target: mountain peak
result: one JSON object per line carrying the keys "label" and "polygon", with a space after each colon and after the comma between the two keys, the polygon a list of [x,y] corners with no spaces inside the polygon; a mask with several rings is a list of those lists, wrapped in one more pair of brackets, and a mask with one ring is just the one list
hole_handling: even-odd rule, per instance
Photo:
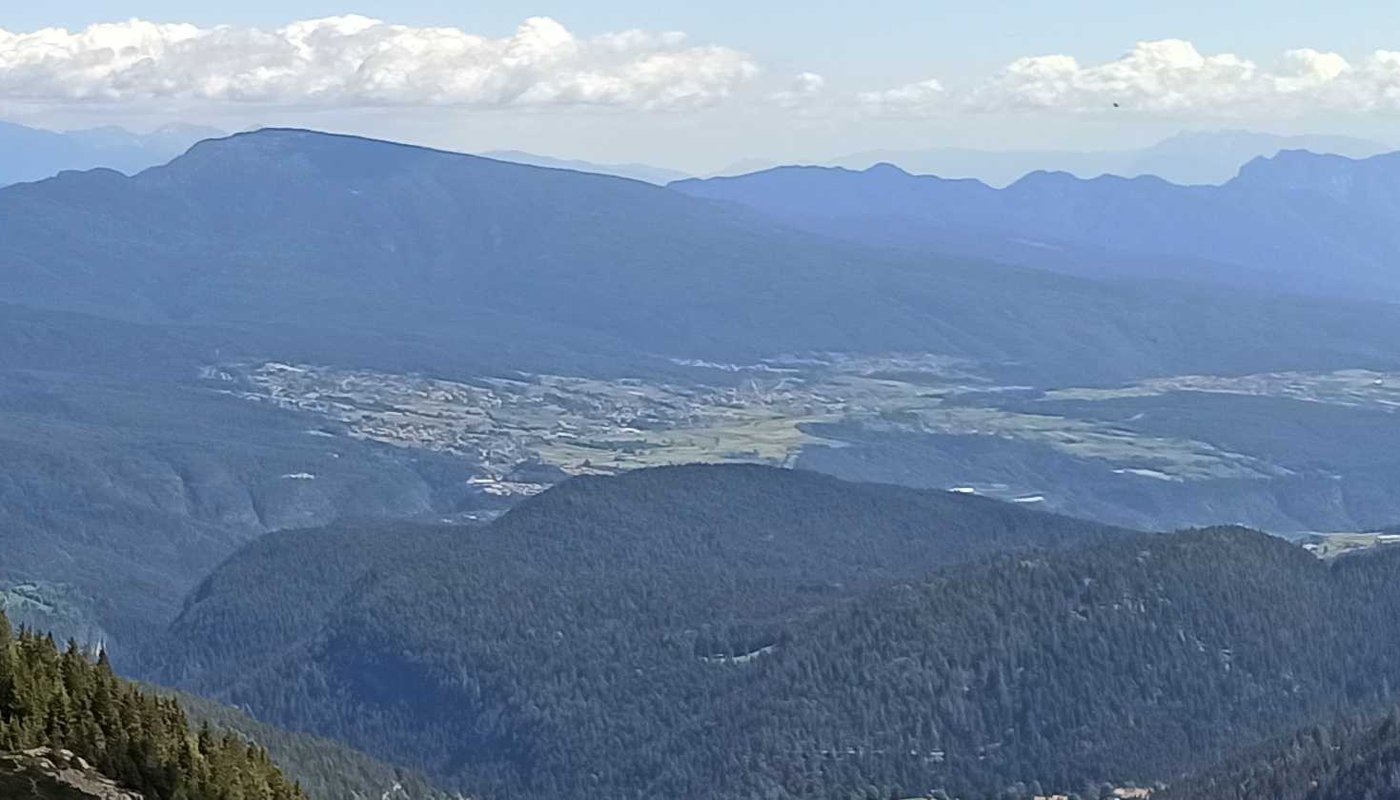
{"label": "mountain peak", "polygon": [[906,176],[911,174],[898,166],[889,162],[881,162],[871,166],[864,171],[868,174],[875,175]]}
{"label": "mountain peak", "polygon": [[[1301,149],[1281,150],[1277,155],[1256,157],[1241,167],[1237,177],[1227,185],[1237,188],[1277,191],[1314,191],[1340,198],[1348,193],[1363,171],[1373,175],[1386,167],[1387,156],[1377,156],[1360,160],[1333,154],[1321,154]],[[1389,158],[1395,164],[1400,165],[1400,158]]]}
{"label": "mountain peak", "polygon": [[348,176],[363,175],[386,175],[426,160],[450,161],[456,164],[498,165],[504,168],[531,169],[520,165],[509,165],[486,158],[410,144],[384,141],[359,136],[297,128],[269,127],[199,141],[167,165],[149,171],[154,174],[173,176],[194,174],[217,175],[234,170],[243,176],[304,174],[308,170],[321,174]]}
{"label": "mountain peak", "polygon": [[262,148],[274,149],[279,152],[288,147],[308,148],[371,148],[385,152],[399,151],[405,152],[433,153],[472,159],[485,160],[475,156],[411,144],[381,140],[355,135],[291,127],[265,127],[202,140],[193,146],[190,151],[217,151],[239,148],[250,150]]}

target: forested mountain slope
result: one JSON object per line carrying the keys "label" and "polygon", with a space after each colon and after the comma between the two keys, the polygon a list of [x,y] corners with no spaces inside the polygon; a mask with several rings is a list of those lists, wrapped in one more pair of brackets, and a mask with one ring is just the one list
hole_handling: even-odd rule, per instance
{"label": "forested mountain slope", "polygon": [[195,725],[209,724],[217,731],[231,731],[264,747],[288,779],[296,783],[310,800],[446,800],[451,796],[434,788],[419,774],[386,763],[354,750],[334,740],[291,732],[258,721],[236,709],[193,695],[152,688],[153,692],[174,697]]}
{"label": "forested mountain slope", "polygon": [[1157,796],[1161,800],[1392,800],[1400,796],[1400,723],[1393,712],[1378,722],[1351,720],[1330,725],[1315,725],[1280,740],[1243,753],[1197,776],[1176,783]]}
{"label": "forested mountain slope", "polygon": [[462,491],[449,459],[318,434],[320,426],[286,412],[247,403],[197,384],[200,369],[237,347],[258,347],[258,342],[209,327],[155,325],[0,305],[0,548],[0,603],[29,623],[95,644],[106,639],[120,663],[125,643],[172,619],[187,591],[235,548],[270,530],[324,524],[343,516],[410,516],[452,507]]}
{"label": "forested mountain slope", "polygon": [[802,621],[891,581],[915,580],[938,566],[1005,551],[1043,551],[1126,534],[1112,529],[955,494],[849,484],[816,474],[734,465],[644,470],[609,479],[573,479],[518,507],[488,527],[332,529],[268,537],[235,556],[197,591],[150,666],[154,676],[246,706],[266,720],[337,736],[391,760],[422,767],[471,791],[540,793],[577,789],[585,772],[603,770],[607,790],[632,792],[650,767],[676,758],[676,769],[696,769],[671,752],[718,708],[714,703],[752,680],[765,652],[782,648]]}
{"label": "forested mountain slope", "polygon": [[[546,797],[595,789],[617,797],[831,796],[831,792],[910,796],[937,789],[963,797],[1169,780],[1315,720],[1382,707],[1400,676],[1393,553],[1327,564],[1283,540],[1235,529],[1140,537],[972,498],[842,484],[823,477],[755,468],[675,468],[565,483],[483,528],[399,530],[391,545],[382,530],[326,530],[269,537],[234,557],[198,590],[150,668],[156,675],[246,706],[267,720],[331,735],[485,797]],[[927,573],[955,559],[1030,547],[1019,555]]]}
{"label": "forested mountain slope", "polygon": [[[1286,542],[1235,528],[1118,541],[1083,551],[1034,559],[1007,559],[988,567],[948,571],[923,586],[893,588],[840,611],[774,663],[775,675],[742,704],[750,710],[751,748],[794,729],[853,751],[845,780],[904,790],[919,786],[947,786],[958,796],[988,796],[1011,784],[1061,791],[1106,783],[1148,785],[1221,759],[1235,749],[1347,710],[1368,711],[1389,702],[1397,670],[1389,661],[1396,654],[1394,555],[1328,566]],[[906,753],[936,754],[937,768]],[[808,779],[820,785],[825,773],[811,772]]]}
{"label": "forested mountain slope", "polygon": [[[232,797],[254,797],[269,800],[298,800],[305,796],[297,786],[286,781],[262,748],[232,733],[217,734],[207,727],[193,730],[177,702],[145,694],[114,675],[104,657],[95,663],[75,647],[60,650],[51,639],[23,631],[16,637],[6,617],[0,612],[0,751],[66,750],[86,761],[95,771],[149,800],[225,800]],[[15,781],[39,780],[22,758],[10,767],[0,761],[0,786],[9,798]],[[63,793],[63,785],[53,784],[51,800],[84,795]]]}

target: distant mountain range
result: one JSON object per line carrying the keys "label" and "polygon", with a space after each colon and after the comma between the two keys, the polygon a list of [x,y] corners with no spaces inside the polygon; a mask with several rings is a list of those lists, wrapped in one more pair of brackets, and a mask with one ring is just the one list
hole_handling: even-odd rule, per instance
{"label": "distant mountain range", "polygon": [[657,185],[662,185],[692,177],[693,175],[680,171],[636,163],[617,164],[598,163],[581,160],[563,159],[512,150],[496,150],[482,153],[484,157],[520,164],[629,178]]}
{"label": "distant mountain range", "polygon": [[[934,148],[923,150],[870,150],[824,161],[818,165],[863,170],[878,164],[894,164],[908,172],[955,179],[970,178],[1003,187],[1034,171],[1060,171],[1087,178],[1109,175],[1128,177],[1152,175],[1177,184],[1220,184],[1235,176],[1241,165],[1257,157],[1270,157],[1288,149],[1363,158],[1393,150],[1382,143],[1352,137],[1317,135],[1284,136],[1246,131],[1185,132],[1141,150],[1101,151],[1012,150],[999,151],[964,148]],[[144,135],[113,126],[58,132],[0,121],[0,185],[44,179],[63,171],[105,167],[129,174],[170,161],[196,142],[225,135],[217,129],[189,124],[170,124]],[[603,163],[504,149],[481,153],[484,157],[521,164],[615,176],[661,185],[696,177],[692,173],[640,163]],[[786,164],[751,157],[712,174],[716,177],[729,177],[772,169]]]}
{"label": "distant mountain range", "polygon": [[[1304,150],[1315,153],[1364,158],[1397,149],[1379,142],[1344,136],[1312,135],[1287,136],[1247,131],[1187,131],[1143,149],[1107,151],[1013,150],[1002,151],[967,148],[932,148],[924,150],[870,150],[812,164],[863,170],[879,164],[893,164],[912,174],[931,175],[952,179],[977,179],[993,186],[1006,186],[1031,173],[1041,171],[1064,172],[1085,178],[1112,175],[1123,177],[1155,176],[1180,185],[1222,184],[1236,176],[1241,166],[1258,157],[1272,157],[1285,150]],[[641,164],[609,164],[563,159],[512,150],[483,152],[484,156],[518,163],[625,177],[661,185],[694,177],[683,172]],[[748,157],[708,176],[733,177],[790,165],[790,163]]]}
{"label": "distant mountain range", "polygon": [[[1236,175],[1241,165],[1259,157],[1271,157],[1285,150],[1305,150],[1316,153],[1363,158],[1397,149],[1379,142],[1344,136],[1310,135],[1287,136],[1237,130],[1184,132],[1144,149],[1113,151],[1060,151],[1052,150],[992,151],[963,148],[935,148],[924,150],[872,150],[834,159],[822,164],[860,170],[882,163],[893,164],[910,173],[932,175],[953,179],[973,178],[995,186],[1005,186],[1034,171],[1066,172],[1086,179],[1108,174],[1123,177],[1155,176],[1175,184],[1188,185],[1224,183]],[[723,174],[731,175],[756,169],[730,170]]]}
{"label": "distant mountain range", "polygon": [[[432,351],[515,368],[656,363],[675,358],[744,361],[794,352],[937,352],[986,362],[1026,377],[1055,375],[1080,381],[1266,365],[1278,368],[1363,361],[1376,352],[1377,333],[1400,323],[1400,309],[1349,310],[1267,295],[1222,297],[1204,289],[1081,280],[972,260],[833,243],[845,208],[890,214],[935,207],[949,191],[972,232],[1002,222],[997,205],[1002,195],[983,186],[912,178],[896,171],[782,170],[736,180],[678,184],[672,189],[349,137],[290,130],[266,130],[203,142],[169,165],[129,178],[110,171],[76,173],[0,191],[0,256],[8,266],[0,301],[156,324],[251,326],[250,335],[363,356],[410,336],[429,364]],[[713,203],[694,195],[739,199],[792,223],[816,211],[833,220],[832,230],[805,233],[734,205]],[[1169,188],[1160,182],[1106,182],[1126,198],[1106,211],[1121,214],[1141,184],[1146,225],[1165,216],[1149,204]],[[1046,220],[1032,207],[1022,223],[1073,235],[1073,208]],[[1056,186],[1079,187],[1075,179],[1045,176],[1023,182],[1057,209]],[[1285,348],[1274,320],[1282,307],[1309,333]],[[788,209],[789,188],[814,190]]]}
{"label": "distant mountain range", "polygon": [[85,170],[102,167],[130,174],[143,169],[165,163],[182,153],[198,140],[224,135],[216,129],[189,125],[167,125],[151,133],[139,134],[115,127],[58,132],[0,122],[0,186],[21,182],[40,180],[67,170]]}
{"label": "distant mountain range", "polygon": [[804,230],[874,246],[978,256],[1101,277],[1141,277],[1221,281],[1243,286],[1329,295],[1400,299],[1400,225],[1400,153],[1358,159],[1288,150],[1244,165],[1236,177],[1220,187],[1181,187],[1155,177],[1082,179],[1065,173],[1034,172],[1001,190],[976,181],[912,175],[892,165],[879,165],[858,173],[843,168],[785,167],[739,177],[679,182],[672,189],[695,196],[735,203]]}

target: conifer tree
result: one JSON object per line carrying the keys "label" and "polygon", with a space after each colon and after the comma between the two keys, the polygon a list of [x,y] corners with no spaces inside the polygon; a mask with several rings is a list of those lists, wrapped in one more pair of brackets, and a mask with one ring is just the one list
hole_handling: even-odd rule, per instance
{"label": "conifer tree", "polygon": [[305,800],[300,788],[286,781],[263,749],[230,733],[219,738],[206,726],[194,734],[183,711],[175,701],[147,695],[115,676],[104,652],[91,662],[74,642],[61,651],[52,638],[23,630],[17,634],[0,610],[0,751],[43,747],[72,750],[110,778],[152,800]]}

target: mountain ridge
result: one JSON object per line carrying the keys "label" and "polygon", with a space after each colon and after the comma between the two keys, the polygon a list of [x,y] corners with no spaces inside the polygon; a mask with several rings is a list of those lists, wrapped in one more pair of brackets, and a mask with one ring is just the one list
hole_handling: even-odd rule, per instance
{"label": "mountain ridge", "polygon": [[[1395,149],[1380,142],[1343,136],[1314,135],[1286,136],[1240,130],[1185,131],[1140,149],[1100,151],[993,151],[964,148],[937,148],[925,150],[876,150],[848,155],[820,163],[862,169],[881,160],[903,164],[911,173],[941,175],[951,178],[975,178],[1002,188],[1035,169],[1069,172],[1085,179],[1107,174],[1123,176],[1155,175],[1178,185],[1208,185],[1224,183],[1236,174],[1240,165],[1255,157],[1271,155],[1281,150],[1301,149],[1360,158]],[[719,174],[731,175],[756,171],[752,169],[730,169]]]}
{"label": "mountain ridge", "polygon": [[[1121,531],[973,497],[840,481],[819,474],[752,466],[645,469],[609,478],[575,478],[526,501],[487,527],[345,526],[267,537],[232,558],[197,589],[148,668],[157,676],[253,709],[263,719],[346,738],[360,747],[444,777],[458,766],[501,788],[528,777],[531,762],[573,758],[562,746],[597,752],[602,743],[583,746],[577,737],[608,722],[570,699],[537,714],[528,696],[552,684],[550,663],[575,650],[584,695],[612,696],[606,685],[631,685],[636,695],[613,712],[621,726],[673,673],[700,676],[710,665],[763,650],[785,639],[784,627],[890,580],[914,580],[927,568],[1005,552],[1041,552],[1123,535]],[[291,562],[316,565],[301,581],[290,582],[268,577]],[[424,636],[424,647],[386,644],[402,624],[409,638]],[[288,611],[280,619],[245,627],[269,607],[264,600]],[[273,586],[273,594],[253,595],[229,589],[249,585]],[[429,732],[414,738],[408,732],[429,719]],[[623,659],[592,660],[606,652],[628,653]],[[638,732],[623,725],[615,733],[631,740]],[[375,691],[381,672],[398,676]],[[463,640],[458,623],[481,634]]]}
{"label": "mountain ridge", "polygon": [[73,131],[53,131],[0,121],[0,186],[43,180],[63,172],[107,168],[126,173],[132,173],[167,162],[199,140],[224,134],[216,129],[190,125],[168,124],[146,134],[137,134],[115,126]]}
{"label": "mountain ridge", "polygon": [[1359,160],[1293,150],[1245,163],[1235,178],[1219,186],[1178,186],[1152,176],[1079,178],[1064,172],[1033,172],[999,190],[980,182],[914,175],[888,166],[857,172],[817,168],[782,168],[742,177],[678,182],[671,187],[698,196],[735,203],[800,228],[866,244],[969,255],[1006,250],[1054,270],[1072,267],[1012,245],[1031,241],[1047,248],[1089,248],[1109,256],[1092,274],[1104,277],[1143,275],[1137,264],[1150,268],[1149,275],[1165,279],[1181,276],[1322,296],[1400,298],[1400,283],[1382,267],[1400,255],[1400,238],[1393,233],[1400,197],[1393,188],[1400,173],[1400,154],[1386,153]]}
{"label": "mountain ridge", "polygon": [[678,180],[692,177],[690,173],[638,163],[601,163],[577,159],[559,158],[516,150],[492,150],[481,153],[482,156],[509,162],[543,167],[609,175],[662,185]]}
{"label": "mountain ridge", "polygon": [[[191,322],[283,332],[300,349],[311,345],[296,325],[343,331],[410,339],[457,356],[512,352],[499,365],[537,370],[541,360],[702,358],[735,362],[807,351],[934,351],[1047,373],[1060,372],[1075,351],[1098,356],[1074,361],[1081,379],[1084,364],[1095,364],[1108,379],[1141,375],[1145,363],[1173,361],[1172,372],[1215,371],[1218,366],[1184,360],[1237,359],[1253,342],[1237,335],[1181,348],[1171,339],[1211,337],[1221,324],[1180,325],[1161,317],[1161,292],[1172,292],[1194,314],[1228,316],[1230,326],[1262,325],[1276,297],[1235,298],[1227,305],[1199,290],[1069,280],[1022,268],[837,245],[732,207],[631,181],[516,165],[425,148],[290,129],[275,129],[204,142],[171,163],[126,179],[115,173],[74,174],[0,191],[0,254],[11,277],[0,301],[162,324]],[[1166,336],[1125,341],[1120,332],[1134,320]],[[1330,344],[1314,334],[1289,351],[1298,355]],[[1009,320],[1003,309],[1008,303],[1036,310]],[[1067,336],[1060,316],[1077,319],[1078,334]],[[1298,305],[1298,319],[1330,315]]]}
{"label": "mountain ridge", "polygon": [[[1283,540],[1239,528],[1150,535],[1098,528],[1005,505],[755,467],[689,467],[567,482],[522,505],[485,529],[403,529],[392,546],[384,530],[332,528],[264,540],[234,557],[196,593],[172,631],[167,668],[278,723],[345,737],[368,752],[412,763],[454,787],[483,796],[546,797],[591,785],[623,797],[658,791],[687,796],[829,797],[834,788],[906,796],[941,788],[952,796],[1043,795],[1100,785],[1170,782],[1300,726],[1386,703],[1394,668],[1393,612],[1400,600],[1388,579],[1400,550],[1328,563]],[[997,528],[1033,536],[988,541],[940,566],[906,548],[949,523],[951,540],[974,542]],[[240,589],[254,582],[323,598],[317,606],[252,596]],[[279,579],[289,566],[312,561],[334,571],[333,585]],[[305,606],[309,611],[290,628],[235,632]],[[899,508],[944,507],[953,517]],[[201,663],[227,663],[228,673],[200,668]]]}

